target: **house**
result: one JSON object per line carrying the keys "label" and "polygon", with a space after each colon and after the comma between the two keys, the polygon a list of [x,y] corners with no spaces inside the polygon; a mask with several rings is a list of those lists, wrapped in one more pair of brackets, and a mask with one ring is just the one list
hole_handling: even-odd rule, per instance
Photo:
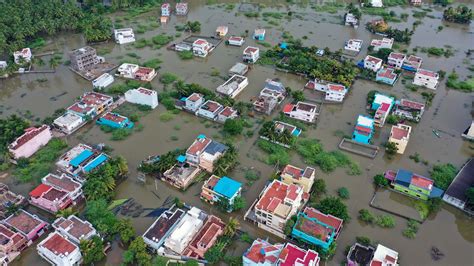
{"label": "house", "polygon": [[306,250],[299,247],[291,243],[286,243],[286,244],[279,256],[277,266],[294,266],[298,265],[298,266],[302,265],[309,266],[319,266],[320,259],[319,254],[315,251],[310,249]]}
{"label": "house", "polygon": [[163,3],[161,6],[161,16],[169,17],[171,14],[171,7],[169,3]]}
{"label": "house", "polygon": [[203,226],[206,218],[206,214],[201,210],[193,206],[181,219],[175,227],[171,233],[165,240],[163,246],[168,249],[175,254],[179,255],[184,254],[185,249],[190,243],[194,237],[200,230]]}
{"label": "house", "polygon": [[71,198],[74,204],[83,198],[82,184],[76,181],[71,177],[66,174],[57,175],[49,173],[41,179],[42,184],[55,188],[59,190],[67,192],[69,197]]}
{"label": "house", "polygon": [[105,73],[101,75],[96,79],[92,81],[92,84],[94,88],[101,89],[105,88],[114,82],[114,80],[113,76],[108,73]]}
{"label": "house", "polygon": [[355,244],[350,247],[349,252],[348,252],[346,257],[347,261],[347,266],[369,265],[370,265],[371,262],[375,252],[375,248],[369,245],[367,246],[360,244],[356,242]]}
{"label": "house", "polygon": [[8,66],[7,62],[5,61],[1,61],[0,59],[0,70],[5,70]]}
{"label": "house", "polygon": [[235,198],[240,197],[242,189],[242,183],[234,180],[226,176],[220,177],[213,175],[208,179],[204,182],[200,196],[201,199],[211,204],[224,200],[229,203],[229,212],[232,211],[232,207],[234,203]]}
{"label": "house", "polygon": [[179,16],[183,16],[187,15],[188,11],[188,3],[182,2],[178,2],[180,3],[176,3],[175,7],[176,15]]}
{"label": "house", "polygon": [[32,57],[32,53],[30,48],[23,48],[22,50],[16,51],[13,53],[14,59],[15,64],[21,65],[19,64],[27,63],[31,62]]}
{"label": "house", "polygon": [[26,203],[26,199],[20,194],[17,194],[11,191],[7,185],[3,183],[0,183],[0,218],[4,218],[8,215],[9,211],[9,206],[16,206],[19,208]]}
{"label": "house", "polygon": [[49,224],[42,220],[37,216],[29,213],[22,209],[19,209],[16,213],[12,214],[3,221],[3,224],[7,225],[8,227],[13,228],[16,232],[20,232],[21,234],[25,235],[28,241],[29,245],[38,238],[46,231]]}
{"label": "house", "polygon": [[217,116],[216,122],[217,121],[223,123],[228,119],[234,119],[238,117],[238,111],[232,108],[232,107],[227,106],[222,109]]}
{"label": "house", "polygon": [[95,121],[99,125],[101,125],[116,129],[123,128],[125,128],[130,129],[134,127],[134,123],[128,119],[128,118],[117,113],[112,112],[108,112]]}
{"label": "house", "polygon": [[472,213],[472,201],[470,203],[466,193],[468,189],[474,187],[474,160],[472,157],[461,169],[456,176],[449,186],[445,193],[442,200],[462,210]]}
{"label": "house", "polygon": [[29,193],[30,198],[29,202],[33,205],[44,210],[49,212],[55,214],[59,211],[63,210],[72,205],[73,201],[71,197],[69,196],[69,192],[61,189],[51,186],[42,183],[34,189]]}
{"label": "house", "polygon": [[83,117],[74,113],[72,113],[66,112],[66,113],[59,117],[54,120],[53,125],[58,129],[64,133],[68,135],[72,133],[83,125],[86,121]]}
{"label": "house", "polygon": [[222,95],[227,96],[231,98],[235,98],[249,83],[248,82],[248,78],[244,76],[238,75],[233,75],[232,77],[228,79],[225,83],[217,87],[216,91]]}
{"label": "house", "polygon": [[374,100],[371,105],[371,109],[376,111],[375,112],[374,121],[375,125],[379,127],[383,127],[384,124],[386,119],[391,111],[391,110],[395,103],[395,99],[392,97],[387,96],[379,93],[375,93]]}
{"label": "house", "polygon": [[390,142],[395,143],[397,148],[398,148],[397,153],[402,154],[403,154],[407,146],[410,136],[411,131],[411,127],[407,125],[401,124],[397,124],[399,125],[394,125],[392,126],[388,142]]}
{"label": "house", "polygon": [[31,127],[26,129],[24,134],[17,138],[11,143],[8,145],[8,149],[14,160],[15,159],[24,158],[28,158],[32,156],[37,151],[42,147],[46,145],[52,138],[52,134],[49,125],[43,125],[39,127]]}
{"label": "house", "polygon": [[81,177],[82,174],[86,174],[92,171],[100,166],[106,162],[109,158],[106,154],[99,151],[87,145],[80,143],[61,156],[55,165],[59,168],[59,170],[70,175],[77,180],[82,183],[84,181]]}
{"label": "house", "polygon": [[404,119],[406,119],[418,122],[420,121],[425,109],[425,104],[413,101],[406,99],[402,99],[398,102],[397,100],[393,114]]}
{"label": "house", "polygon": [[315,179],[315,169],[311,167],[306,167],[304,170],[295,166],[288,164],[283,169],[280,174],[280,178],[283,183],[288,184],[293,184],[298,185],[302,187],[304,192],[309,193],[311,189]]}
{"label": "house", "polygon": [[125,44],[135,42],[135,36],[132,28],[124,28],[122,29],[114,29],[114,35],[116,43],[121,44]]}
{"label": "house", "polygon": [[155,78],[157,74],[154,68],[143,67],[139,67],[137,71],[134,74],[134,79],[145,82],[150,82]]}
{"label": "house", "polygon": [[298,213],[297,220],[292,230],[291,235],[294,238],[309,244],[319,246],[325,250],[328,250],[330,246],[337,238],[342,228],[343,220],[330,214],[325,214],[311,207],[307,207]]}
{"label": "house", "polygon": [[355,16],[351,13],[346,13],[345,16],[344,20],[345,22],[345,26],[351,26],[355,28],[357,28],[359,24],[359,21],[356,16]]}
{"label": "house", "polygon": [[385,173],[385,177],[391,180],[391,186],[397,191],[402,193],[419,199],[426,200],[430,198],[440,198],[443,194],[443,190],[440,189],[434,186],[434,181],[426,177],[419,175],[407,170],[399,169],[396,173],[392,171],[388,171]]}
{"label": "house", "polygon": [[383,60],[373,56],[367,55],[364,60],[364,68],[376,72],[382,67]]}
{"label": "house", "polygon": [[2,257],[1,262],[2,260],[2,265],[8,265],[8,263],[13,261],[14,259],[20,255],[21,251],[28,247],[28,241],[26,237],[19,232],[15,232],[10,229],[4,225],[0,223],[0,257]]}
{"label": "house", "polygon": [[82,95],[79,101],[67,108],[67,112],[74,113],[80,116],[85,117],[89,116],[90,117],[94,117],[100,114],[106,110],[113,102],[113,97],[103,94],[95,92],[87,92]]}
{"label": "house", "polygon": [[379,51],[381,49],[391,49],[393,45],[394,41],[394,39],[392,38],[382,38],[381,40],[379,39],[373,39],[371,42],[370,46],[373,46],[373,50],[375,51]]}
{"label": "house", "polygon": [[212,120],[215,120],[220,111],[224,108],[223,107],[220,103],[210,100],[208,100],[203,104],[202,104],[196,112],[196,115],[199,116]]}
{"label": "house", "polygon": [[199,166],[199,162],[200,156],[203,152],[206,147],[212,142],[212,139],[208,138],[204,135],[200,134],[197,138],[192,144],[186,151],[186,161]]}
{"label": "house", "polygon": [[177,51],[179,52],[182,51],[192,51],[192,44],[182,42],[180,43],[175,44],[174,48],[176,52]]}
{"label": "house", "polygon": [[204,224],[188,245],[183,254],[183,256],[196,259],[204,259],[205,254],[217,241],[218,237],[224,235],[224,229],[226,225],[221,219],[216,216],[212,215],[208,215],[206,220]]}
{"label": "house", "polygon": [[280,134],[284,132],[285,130],[289,132],[292,136],[297,137],[301,134],[302,130],[302,129],[296,127],[296,126],[283,122],[279,121],[275,121],[274,123],[275,131]]}
{"label": "house", "polygon": [[220,38],[221,38],[227,35],[228,31],[228,27],[226,26],[218,26],[216,29],[216,36]]}
{"label": "house", "polygon": [[228,40],[227,42],[229,45],[238,46],[240,47],[241,46],[245,43],[245,39],[243,37],[237,36],[231,36]]}
{"label": "house", "polygon": [[345,42],[345,44],[344,49],[348,51],[359,53],[362,47],[363,41],[364,40],[356,39],[349,39],[349,40]]}
{"label": "house", "polygon": [[162,180],[174,186],[179,189],[186,189],[198,175],[201,171],[197,165],[185,161],[181,162],[179,161],[169,169],[165,171],[163,175]]}
{"label": "house", "polygon": [[194,93],[189,96],[190,97],[184,98],[184,104],[183,108],[193,113],[195,113],[204,102],[204,97],[202,94],[196,93]]}
{"label": "house", "polygon": [[372,7],[383,7],[383,5],[382,0],[370,0],[370,3]]}
{"label": "house", "polygon": [[65,237],[56,232],[50,234],[47,238],[40,242],[37,247],[38,254],[51,264],[56,265],[79,265],[82,261],[82,257],[79,246],[75,244]]}
{"label": "house", "polygon": [[229,70],[229,76],[238,75],[243,76],[248,72],[249,68],[249,66],[245,64],[238,62]]}
{"label": "house", "polygon": [[214,48],[214,46],[207,41],[203,39],[198,39],[193,42],[192,50],[193,48],[193,54],[196,56],[203,57],[207,57],[207,56]]}
{"label": "house", "polygon": [[70,216],[66,218],[62,217],[57,218],[51,226],[59,233],[73,242],[78,245],[83,240],[87,240],[91,239],[95,235],[97,235],[97,231],[90,222],[81,219],[74,215],[70,215]]}
{"label": "house", "polygon": [[285,87],[282,83],[275,80],[270,79],[266,79],[265,82],[264,88],[269,90],[276,91],[277,91],[286,95],[286,89]]}
{"label": "house", "polygon": [[286,90],[283,92],[267,88],[263,88],[260,94],[257,98],[253,103],[253,107],[255,111],[270,115],[276,106],[278,105],[285,99],[286,95]]}
{"label": "house", "polygon": [[387,84],[393,86],[397,79],[397,74],[396,74],[394,69],[392,68],[382,68],[378,70],[376,74],[376,81],[379,82]]}
{"label": "house", "polygon": [[263,229],[276,235],[283,238],[287,238],[284,234],[284,228],[287,222],[292,216],[297,214],[297,212],[304,204],[307,200],[309,196],[304,192],[303,187],[293,184],[286,184],[278,180],[273,180],[270,184],[266,186],[260,195],[254,207],[255,216],[258,227]]}
{"label": "house", "polygon": [[319,114],[320,105],[299,101],[296,105],[294,104],[288,104],[284,106],[283,111],[284,114],[292,118],[306,122],[313,123],[316,119]]}
{"label": "house", "polygon": [[370,263],[371,266],[378,266],[376,265],[385,266],[394,266],[398,265],[398,252],[395,251],[384,246],[380,244],[378,244],[374,254],[373,258]]}
{"label": "house", "polygon": [[265,38],[265,33],[266,33],[265,29],[261,28],[254,30],[253,39],[260,41],[263,41]]}
{"label": "house", "polygon": [[306,83],[305,88],[308,89],[324,92],[325,94],[325,99],[326,101],[337,102],[341,102],[344,100],[345,96],[348,92],[348,90],[344,85],[332,83],[316,79],[314,80],[310,80]]}
{"label": "house", "polygon": [[88,70],[92,68],[96,65],[100,63],[100,58],[98,57],[95,49],[89,46],[86,46],[69,52],[69,57],[71,62],[71,66],[74,70],[79,71],[84,71]]}
{"label": "house", "polygon": [[242,257],[243,266],[276,266],[279,258],[279,256],[285,246],[282,244],[272,244],[265,240],[258,238],[254,240],[250,248],[245,251]]}
{"label": "house", "polygon": [[395,68],[400,69],[402,66],[406,58],[406,55],[401,53],[391,52],[388,57],[387,62],[388,65]]}
{"label": "house", "polygon": [[422,4],[422,0],[410,0],[410,3],[414,6],[421,6]]}
{"label": "house", "polygon": [[461,135],[464,139],[469,140],[474,140],[474,119],[471,123],[471,125],[467,128],[466,129]]}
{"label": "house", "polygon": [[437,87],[439,83],[439,73],[428,70],[422,69],[418,69],[415,75],[415,77],[413,83],[414,85],[423,86],[430,89],[435,90],[436,90]]}
{"label": "house", "polygon": [[145,243],[152,249],[156,252],[160,249],[164,242],[167,237],[168,237],[185,214],[185,212],[178,208],[173,209],[169,209],[164,211],[147,230],[142,236]]}
{"label": "house", "polygon": [[227,146],[218,142],[214,140],[212,140],[204,149],[199,158],[199,167],[205,170],[211,174],[214,170],[214,163],[228,150]]}
{"label": "house", "polygon": [[138,71],[139,67],[138,65],[134,64],[127,63],[123,63],[118,67],[117,72],[118,76],[125,78],[133,79],[135,77],[135,73]]}
{"label": "house", "polygon": [[370,142],[374,132],[374,120],[371,118],[363,115],[359,115],[357,121],[352,137],[352,140],[363,144],[370,144]]}
{"label": "house", "polygon": [[249,47],[246,47],[243,53],[243,61],[246,63],[252,63],[250,64],[256,63],[256,62],[259,58],[259,48],[251,46],[247,46]]}
{"label": "house", "polygon": [[414,55],[410,55],[403,63],[402,68],[408,71],[415,72],[421,67],[422,63],[422,58]]}
{"label": "house", "polygon": [[156,91],[154,90],[147,89],[142,87],[140,87],[136,89],[131,89],[126,92],[125,92],[124,96],[126,101],[135,104],[144,105],[148,106],[153,109],[155,109],[158,105],[158,95]]}

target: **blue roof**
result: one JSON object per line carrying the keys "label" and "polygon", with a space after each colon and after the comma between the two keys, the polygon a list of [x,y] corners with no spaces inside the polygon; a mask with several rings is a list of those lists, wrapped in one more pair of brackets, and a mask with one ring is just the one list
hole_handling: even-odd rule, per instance
{"label": "blue roof", "polygon": [[410,184],[413,174],[412,172],[404,169],[399,169],[395,178],[396,181],[398,181]]}
{"label": "blue roof", "polygon": [[100,155],[90,162],[84,167],[84,171],[87,172],[89,172],[107,160],[109,158],[104,154],[100,154]]}
{"label": "blue roof", "polygon": [[224,153],[228,148],[227,146],[216,141],[211,141],[205,149],[205,152],[213,155],[219,152],[220,153]]}
{"label": "blue roof", "polygon": [[183,97],[179,100],[184,101],[188,100],[187,99],[187,97]]}
{"label": "blue roof", "polygon": [[75,167],[79,166],[79,165],[91,156],[93,155],[93,152],[91,150],[85,149],[87,150],[82,151],[79,155],[72,159],[69,164]]}
{"label": "blue roof", "polygon": [[215,187],[214,186],[214,191],[219,194],[222,195],[227,198],[231,198],[238,192],[242,185],[241,183],[230,178],[226,176],[223,176],[217,183]]}
{"label": "blue roof", "polygon": [[177,157],[177,161],[181,163],[184,163],[186,160],[186,156],[184,155],[180,155]]}
{"label": "blue roof", "polygon": [[431,198],[439,198],[443,195],[444,191],[438,188],[433,186],[429,196]]}
{"label": "blue roof", "polygon": [[201,135],[198,135],[197,139],[204,139],[207,137],[203,134],[199,134]]}

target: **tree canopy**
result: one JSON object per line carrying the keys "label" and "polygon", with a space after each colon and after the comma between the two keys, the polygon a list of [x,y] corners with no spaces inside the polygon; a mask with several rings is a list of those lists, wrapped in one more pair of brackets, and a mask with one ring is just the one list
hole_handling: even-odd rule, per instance
{"label": "tree canopy", "polygon": [[[0,152],[3,153],[7,151],[7,146],[18,137],[22,135],[25,129],[29,126],[29,122],[15,115],[12,115],[8,117],[0,120]],[[1,41],[1,32],[0,34],[0,43]],[[0,7],[1,9],[1,2]],[[1,23],[0,26],[1,28]]]}
{"label": "tree canopy", "polygon": [[350,217],[348,213],[347,206],[343,203],[341,199],[336,197],[330,196],[320,201],[315,207],[320,211],[326,214],[330,214],[337,217],[343,219],[345,223],[346,222],[350,219]]}

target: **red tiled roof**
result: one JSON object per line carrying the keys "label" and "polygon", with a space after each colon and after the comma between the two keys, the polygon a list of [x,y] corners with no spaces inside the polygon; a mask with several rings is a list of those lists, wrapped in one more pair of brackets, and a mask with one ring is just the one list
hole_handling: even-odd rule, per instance
{"label": "red tiled roof", "polygon": [[86,235],[93,231],[94,229],[91,225],[81,220],[74,216],[71,216],[68,221],[73,226],[67,232],[78,239],[82,238],[81,237]]}
{"label": "red tiled roof", "polygon": [[64,175],[60,177],[50,174],[48,174],[45,178],[46,182],[51,184],[64,190],[71,192],[75,190],[82,185],[79,185],[81,184],[75,182],[71,179],[68,177]]}
{"label": "red tiled roof", "polygon": [[378,73],[377,71],[377,76],[382,77],[388,78],[390,79],[394,79],[398,76],[394,73],[394,70],[390,68],[383,68],[385,69],[381,69]]}
{"label": "red tiled roof", "polygon": [[332,91],[336,91],[341,92],[345,90],[345,86],[338,84],[329,84],[328,87],[328,89]]}
{"label": "red tiled roof", "polygon": [[292,200],[296,200],[297,196],[298,198],[298,193],[297,193],[299,189],[300,188],[293,184],[290,184],[288,188],[287,198],[288,198]]}
{"label": "red tiled roof", "polygon": [[199,108],[202,109],[206,108],[205,110],[212,112],[214,112],[220,108],[222,106],[218,103],[213,101],[207,101],[204,105]]}
{"label": "red tiled roof", "polygon": [[392,53],[389,54],[389,59],[391,58],[393,59],[400,60],[404,58],[405,56],[405,54],[392,52]]}
{"label": "red tiled roof", "polygon": [[205,40],[201,39],[198,39],[192,44],[197,45],[205,45],[209,43]]}
{"label": "red tiled roof", "polygon": [[296,246],[290,243],[287,243],[285,247],[280,254],[279,259],[280,257],[280,262],[279,266],[284,266],[305,265],[309,265],[310,261],[319,261],[318,257],[318,253],[312,250],[307,251]]}
{"label": "red tiled roof", "polygon": [[50,187],[52,186],[44,185],[46,184],[41,184],[39,185],[28,194],[32,197],[40,197],[42,194],[52,188]]}
{"label": "red tiled roof", "polygon": [[201,95],[197,93],[194,93],[190,95],[187,99],[188,100],[194,102],[198,101],[198,100],[202,99],[202,95]]}
{"label": "red tiled roof", "polygon": [[271,183],[262,196],[258,201],[255,208],[261,209],[265,211],[273,212],[277,206],[281,203],[287,198],[294,200],[298,195],[298,188],[301,193],[302,189],[295,184],[288,185],[280,181],[275,180]]}
{"label": "red tiled roof", "polygon": [[120,123],[126,120],[127,118],[120,115],[114,113],[108,112],[102,117],[103,119],[118,123]]}
{"label": "red tiled roof", "polygon": [[337,217],[327,214],[322,213],[315,209],[310,207],[306,207],[304,211],[305,214],[309,217],[318,219],[318,220],[327,225],[334,227],[338,232],[343,223],[343,220]]}
{"label": "red tiled roof", "polygon": [[428,190],[431,189],[432,185],[433,185],[433,181],[424,177],[414,174],[413,175],[411,180],[411,184],[412,184],[418,187],[428,189]]}
{"label": "red tiled roof", "polygon": [[15,150],[19,148],[31,140],[42,132],[50,128],[46,125],[42,125],[42,126],[37,128],[33,127],[31,127],[25,130],[25,133],[16,139],[12,144],[15,144],[8,148]]}
{"label": "red tiled roof", "polygon": [[80,103],[76,103],[69,107],[68,106],[68,110],[75,111],[73,112],[85,114],[91,111],[94,108],[91,106],[81,106],[81,104]]}
{"label": "red tiled roof", "polygon": [[[17,230],[27,235],[28,234],[38,227],[40,224],[44,223],[43,221],[33,216],[27,212],[22,210],[19,211],[19,212],[7,218],[5,221],[7,223],[13,227]],[[46,224],[43,225],[46,226]]]}
{"label": "red tiled roof", "polygon": [[141,87],[139,89],[138,87],[138,92],[143,93],[141,94],[151,95],[155,93],[155,91],[151,90]]}
{"label": "red tiled roof", "polygon": [[424,108],[426,106],[422,103],[417,103],[419,102],[411,101],[406,99],[402,99],[400,103],[401,106],[409,107],[410,108],[420,110]]}
{"label": "red tiled roof", "polygon": [[423,69],[419,69],[416,74],[420,74],[422,75],[431,77],[436,78],[438,77],[438,74],[435,72]]}
{"label": "red tiled roof", "polygon": [[370,264],[370,266],[382,266],[383,265],[381,261],[376,260],[372,260]]}
{"label": "red tiled roof", "polygon": [[283,110],[284,113],[288,113],[292,111],[294,106],[295,105],[290,104],[286,104],[283,109]]}
{"label": "red tiled roof", "polygon": [[400,140],[408,136],[409,131],[395,126],[393,126],[391,130],[391,134],[392,138]]}
{"label": "red tiled roof", "polygon": [[371,129],[366,127],[360,126],[356,126],[355,128],[358,132],[363,133],[367,133],[367,136],[370,132],[371,134]]}
{"label": "red tiled roof", "polygon": [[379,106],[378,110],[383,111],[385,112],[389,110],[390,106],[390,104],[383,102],[385,103],[382,103],[380,107]]}
{"label": "red tiled roof", "polygon": [[220,115],[227,117],[228,117],[236,113],[237,111],[232,108],[228,106],[226,106],[220,113]]}
{"label": "red tiled roof", "polygon": [[[273,255],[267,255],[267,253],[278,250],[279,248],[263,240],[259,239],[256,239],[244,256],[248,259],[255,263],[263,263],[266,261],[276,262],[277,258]],[[262,248],[264,251],[266,252],[262,252]]]}
{"label": "red tiled roof", "polygon": [[42,243],[42,246],[55,254],[64,254],[62,255],[70,254],[78,248],[71,242],[57,233],[53,233],[52,235],[48,237],[46,241]]}
{"label": "red tiled roof", "polygon": [[194,155],[198,153],[198,152],[202,152],[205,148],[212,140],[207,138],[203,139],[205,140],[198,140],[200,139],[195,140],[193,144],[190,146],[186,152]]}
{"label": "red tiled roof", "polygon": [[243,38],[238,36],[232,36],[228,39],[232,41],[239,41],[243,40]]}
{"label": "red tiled roof", "polygon": [[286,165],[282,172],[282,175],[287,174],[291,175],[294,179],[298,179],[302,176],[303,170],[299,168],[297,168],[291,165]]}
{"label": "red tiled roof", "polygon": [[153,68],[141,67],[139,67],[137,71],[136,70],[135,75],[147,75],[153,72],[154,70]]}
{"label": "red tiled roof", "polygon": [[257,52],[259,49],[255,47],[249,46],[244,50],[244,54],[248,54]]}
{"label": "red tiled roof", "polygon": [[422,62],[422,58],[414,55],[410,55],[407,59],[408,62],[415,64],[420,64],[418,63]]}
{"label": "red tiled roof", "polygon": [[52,188],[45,193],[44,193],[42,198],[46,199],[50,201],[53,201],[57,199],[61,199],[68,194],[67,192],[56,189],[51,187]]}
{"label": "red tiled roof", "polygon": [[382,59],[380,59],[369,55],[364,59],[374,64],[377,64],[382,62]]}

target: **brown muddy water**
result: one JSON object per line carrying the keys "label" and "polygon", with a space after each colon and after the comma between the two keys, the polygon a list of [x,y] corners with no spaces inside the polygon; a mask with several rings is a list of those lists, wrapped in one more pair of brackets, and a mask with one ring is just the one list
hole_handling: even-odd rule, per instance
{"label": "brown muddy water", "polygon": [[[420,123],[415,125],[409,145],[404,155],[388,160],[382,151],[374,160],[350,154],[351,158],[360,164],[363,173],[358,176],[348,176],[343,168],[329,174],[318,171],[317,177],[325,180],[328,187],[328,194],[335,195],[338,188],[343,186],[349,189],[351,197],[347,202],[352,220],[346,224],[338,240],[337,254],[327,265],[338,265],[344,258],[344,248],[352,244],[356,236],[366,236],[398,251],[403,265],[474,265],[474,222],[458,210],[447,205],[434,217],[429,217],[419,230],[416,239],[410,240],[402,236],[407,221],[396,217],[396,228],[386,229],[363,225],[357,221],[357,211],[367,207],[373,194],[372,177],[388,169],[405,168],[424,175],[429,175],[430,164],[451,162],[458,167],[474,154],[473,145],[461,140],[460,134],[471,121],[473,95],[445,89],[444,81],[436,92],[432,105],[425,113]],[[204,209],[225,219],[229,216],[198,200],[201,184],[195,184],[185,192],[180,192],[161,182],[156,183],[149,177],[145,185],[136,180],[136,168],[140,161],[148,155],[161,154],[176,148],[185,148],[201,133],[223,141],[221,128],[214,123],[183,113],[168,122],[160,121],[159,116],[166,110],[161,105],[139,121],[145,128],[123,141],[115,142],[109,140],[110,135],[103,133],[97,126],[89,125],[66,139],[72,145],[81,141],[94,144],[103,142],[113,147],[115,155],[122,155],[129,161],[130,178],[118,186],[115,198],[133,198],[146,208],[158,208],[168,196],[177,197],[188,203]],[[257,27],[265,27],[267,31],[266,41],[274,45],[278,43],[284,30],[299,38],[307,36],[303,43],[320,47],[329,47],[333,50],[342,48],[345,40],[352,38],[364,39],[364,49],[357,58],[362,58],[371,39],[375,37],[362,27],[355,29],[340,25],[343,13],[333,14],[316,13],[307,5],[284,6],[285,1],[264,1],[269,6],[262,11],[292,12],[300,16],[289,21],[285,19],[278,20],[279,26],[271,26],[260,17],[249,19],[242,15],[235,15],[237,8],[230,12],[216,6],[205,5],[206,1],[191,1],[187,20],[200,20],[202,27],[201,35],[212,35],[218,25],[229,25],[229,34],[239,35],[247,30],[251,33]],[[2,116],[30,111],[33,116],[32,120],[50,115],[56,109],[70,105],[76,97],[91,89],[91,84],[61,65],[55,74],[33,74],[18,76],[0,81],[0,110]],[[99,52],[109,51],[103,55],[114,64],[127,58],[126,53],[138,53],[142,62],[156,57],[163,61],[159,73],[169,72],[175,73],[187,82],[195,82],[214,90],[224,79],[209,75],[215,67],[223,77],[234,63],[240,61],[243,48],[229,47],[222,44],[207,58],[181,61],[175,53],[164,48],[157,50],[148,48],[136,49],[129,45],[120,46],[110,43],[96,46]],[[398,81],[394,87],[358,80],[352,88],[343,105],[324,105],[318,125],[304,132],[305,137],[320,139],[327,150],[336,150],[340,139],[335,132],[339,130],[350,136],[357,114],[365,113],[366,94],[374,89],[401,97],[422,101],[421,92],[410,92]],[[422,24],[417,27],[408,51],[417,46],[424,47],[451,45],[456,52],[451,58],[432,57],[419,53],[424,59],[423,66],[428,69],[450,71],[455,68],[462,78],[468,75],[467,65],[474,63],[473,58],[466,58],[465,51],[474,44],[473,26],[458,25],[442,22],[442,9],[436,9],[431,13],[435,18],[424,17]],[[253,143],[257,140],[258,123],[253,128],[256,134],[252,138],[240,137],[232,140],[239,151],[239,166],[228,175],[245,183],[245,169],[252,168],[261,173],[261,178],[250,187],[246,187],[243,194],[249,205],[254,201],[275,169],[255,159],[260,155]],[[256,65],[248,74],[250,84],[236,99],[247,102],[260,91],[266,78],[280,78],[284,85],[300,90],[307,81],[294,75],[277,72],[270,68]],[[85,45],[83,37],[77,34],[62,34],[50,40],[44,51],[54,49],[63,54],[66,61],[68,51]],[[178,18],[173,16],[169,24],[143,34],[137,34],[137,39],[150,38],[159,33],[176,34],[174,26],[185,22],[186,18]],[[232,215],[242,220],[242,230],[249,232],[253,237],[263,237],[275,242],[281,240],[243,221],[243,211]],[[14,265],[42,265],[47,263],[38,257],[34,245],[24,253]],[[150,17],[157,17],[158,7],[155,11],[120,23],[125,26],[135,26],[140,23],[150,23]],[[137,233],[142,234],[153,223],[153,218],[133,218]],[[108,256],[106,264],[120,265],[121,249],[115,246]],[[32,185],[13,185],[13,178],[9,177],[2,181],[11,185],[12,190],[25,194],[31,189]],[[229,255],[240,256],[249,245],[239,242],[228,249]],[[431,260],[430,249],[434,245],[446,255],[442,260],[435,262]],[[375,144],[380,145],[387,140],[390,126],[385,126],[377,135]],[[430,162],[428,166],[412,161],[407,157],[418,152],[421,158]],[[390,24],[401,29],[407,27],[411,29],[414,18],[410,16],[407,22]],[[304,168],[303,160],[296,154],[292,154],[292,163]],[[162,92],[163,86],[157,77],[152,83],[154,89]],[[412,13],[412,8],[394,8],[397,13]],[[432,134],[433,128],[441,132],[440,139]],[[246,45],[255,44],[249,37]],[[372,18],[365,14],[363,20],[367,21]],[[445,26],[442,31],[436,32],[440,25]],[[383,212],[371,209],[376,215]],[[44,77],[46,82],[37,82]],[[236,1],[218,1],[227,3]]]}

